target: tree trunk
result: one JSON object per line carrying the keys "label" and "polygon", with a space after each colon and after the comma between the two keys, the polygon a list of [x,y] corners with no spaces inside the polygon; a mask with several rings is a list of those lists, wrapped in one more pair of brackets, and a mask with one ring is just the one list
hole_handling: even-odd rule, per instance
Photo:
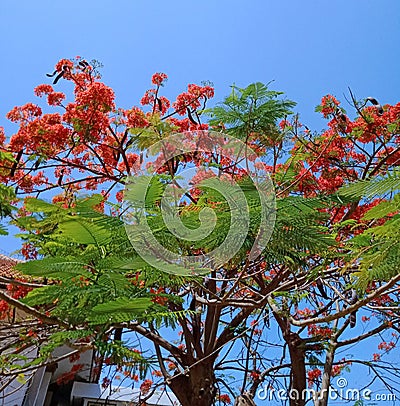
{"label": "tree trunk", "polygon": [[305,406],[305,391],[307,387],[305,359],[305,353],[303,340],[295,333],[291,332],[284,336],[289,348],[291,363],[291,382],[289,395],[290,403],[289,401],[290,406]]}
{"label": "tree trunk", "polygon": [[314,400],[314,406],[327,406],[328,404],[329,393],[331,378],[332,367],[333,365],[336,348],[336,344],[333,344],[326,354],[326,358],[324,366],[324,370],[322,378],[321,390],[318,394],[318,398]]}
{"label": "tree trunk", "polygon": [[169,385],[170,388],[177,398],[182,406],[210,406],[214,403],[217,390],[216,387],[216,381],[212,363],[202,362],[188,369],[187,374],[179,374],[171,378]]}
{"label": "tree trunk", "polygon": [[305,406],[306,402],[305,398],[307,386],[305,356],[305,347],[304,342],[298,334],[291,331],[291,326],[287,319],[279,314],[274,308],[273,313],[276,320],[281,329],[284,339],[288,346],[291,363],[290,386],[288,393],[290,406]]}
{"label": "tree trunk", "polygon": [[256,406],[256,405],[251,394],[247,393],[245,393],[235,398],[234,406]]}

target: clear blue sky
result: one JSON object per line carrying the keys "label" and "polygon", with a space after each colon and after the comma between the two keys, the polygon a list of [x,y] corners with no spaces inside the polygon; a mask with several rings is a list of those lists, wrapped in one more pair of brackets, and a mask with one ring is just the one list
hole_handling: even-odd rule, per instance
{"label": "clear blue sky", "polygon": [[[287,97],[297,102],[302,121],[315,130],[321,130],[325,124],[314,110],[323,95],[331,93],[343,100],[349,85],[359,98],[370,96],[376,97],[382,104],[398,102],[400,85],[400,0],[337,0],[331,1],[301,0],[205,0],[201,1],[121,0],[114,1],[0,0],[0,49],[1,53],[0,76],[0,123],[10,135],[15,128],[6,122],[5,115],[13,106],[36,100],[32,89],[39,84],[49,82],[44,73],[52,71],[55,63],[60,59],[79,55],[89,60],[96,59],[104,63],[103,80],[115,90],[118,103],[123,107],[137,105],[144,91],[149,87],[151,75],[158,70],[170,75],[165,92],[172,99],[189,84],[209,80],[216,86],[216,100],[220,100],[227,94],[232,83],[243,86],[255,81],[267,82],[274,80],[272,88],[286,92]],[[17,241],[11,237],[0,237],[0,250],[11,253],[17,246]]]}
{"label": "clear blue sky", "polygon": [[34,99],[32,88],[47,80],[44,73],[51,71],[58,58],[80,55],[88,59],[99,59],[104,65],[103,74],[105,82],[115,89],[120,104],[126,107],[137,103],[155,71],[164,71],[170,76],[166,93],[173,96],[183,89],[187,83],[211,80],[216,86],[216,99],[220,99],[228,93],[230,84],[246,85],[254,81],[275,81],[272,87],[286,92],[288,97],[298,102],[298,110],[309,127],[319,128],[324,125],[313,111],[322,96],[329,92],[341,98],[349,85],[359,97],[373,96],[383,103],[397,101],[400,87],[399,62],[400,18],[400,2],[396,0],[337,0],[333,1],[209,0],[198,1],[124,0],[107,1],[1,0],[0,7],[1,64],[0,69],[0,119],[3,124],[5,113],[14,106]]}

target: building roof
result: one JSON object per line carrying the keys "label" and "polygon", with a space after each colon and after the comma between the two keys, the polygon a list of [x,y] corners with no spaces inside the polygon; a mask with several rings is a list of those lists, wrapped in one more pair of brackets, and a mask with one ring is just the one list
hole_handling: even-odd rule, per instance
{"label": "building roof", "polygon": [[21,278],[21,273],[14,269],[14,266],[19,263],[23,261],[0,254],[0,277],[11,279]]}
{"label": "building roof", "polygon": [[[119,386],[113,386],[103,390],[99,384],[78,382],[75,381],[71,393],[71,404],[74,404],[74,401],[81,399],[85,399],[89,401],[87,404],[94,405],[106,405],[120,406],[128,404],[138,404],[143,396],[138,388],[131,388]],[[149,399],[147,399],[145,404],[149,406],[179,406],[180,404],[174,394],[168,391],[155,391]]]}

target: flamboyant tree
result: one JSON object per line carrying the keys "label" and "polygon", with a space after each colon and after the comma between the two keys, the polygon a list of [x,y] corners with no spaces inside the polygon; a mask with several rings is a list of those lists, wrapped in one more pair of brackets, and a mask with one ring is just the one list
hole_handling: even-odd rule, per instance
{"label": "flamboyant tree", "polygon": [[[17,267],[23,274],[36,280],[10,281],[8,293],[0,293],[2,318],[6,320],[13,305],[41,321],[2,351],[2,375],[18,376],[40,365],[58,361],[50,356],[55,347],[68,340],[76,353],[90,347],[96,350],[96,368],[105,365],[108,373],[101,382],[106,389],[118,375],[123,381],[139,381],[144,401],[154,389],[169,387],[183,406],[226,404],[234,397],[237,404],[251,406],[262,388],[274,400],[278,389],[284,388],[289,405],[304,405],[306,389],[316,390],[315,405],[327,405],[331,379],[353,364],[363,364],[379,375],[391,372],[380,358],[397,345],[398,297],[397,180],[395,169],[400,159],[400,104],[380,106],[372,97],[359,102],[351,95],[356,117],[353,121],[333,96],[325,96],[317,109],[329,120],[326,132],[312,133],[291,111],[295,104],[259,82],[244,88],[232,87],[232,94],[214,108],[207,109],[206,103],[213,95],[213,87],[192,85],[172,103],[161,94],[167,75],[159,73],[152,76],[153,87],[145,93],[140,105],[127,109],[116,108],[113,91],[100,80],[95,64],[80,59],[59,61],[52,76],[53,84],[38,85],[34,94],[47,98],[47,108],[31,103],[15,108],[7,115],[19,128],[8,140],[1,132],[0,176],[6,191],[14,189],[17,197],[27,197],[18,205],[12,192],[0,202],[8,216],[12,203],[19,207],[12,218],[23,231],[23,253],[29,261]],[[378,335],[383,338],[378,348],[365,358],[341,357],[341,349]],[[16,367],[20,346],[41,348],[38,358]],[[54,88],[73,84],[73,100]],[[54,203],[42,200],[47,194]],[[100,379],[98,370],[92,380]],[[73,377],[71,373],[60,384]]]}

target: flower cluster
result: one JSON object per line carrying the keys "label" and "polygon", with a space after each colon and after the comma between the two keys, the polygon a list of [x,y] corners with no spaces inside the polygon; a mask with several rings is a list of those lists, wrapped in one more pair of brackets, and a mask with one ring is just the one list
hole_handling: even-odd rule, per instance
{"label": "flower cluster", "polygon": [[152,385],[153,385],[153,381],[150,379],[145,379],[140,386],[140,390],[143,395],[145,395],[149,392]]}
{"label": "flower cluster", "polygon": [[308,386],[311,388],[313,385],[317,383],[322,374],[321,370],[318,368],[312,368],[314,369],[310,369],[307,373],[308,382]]}

